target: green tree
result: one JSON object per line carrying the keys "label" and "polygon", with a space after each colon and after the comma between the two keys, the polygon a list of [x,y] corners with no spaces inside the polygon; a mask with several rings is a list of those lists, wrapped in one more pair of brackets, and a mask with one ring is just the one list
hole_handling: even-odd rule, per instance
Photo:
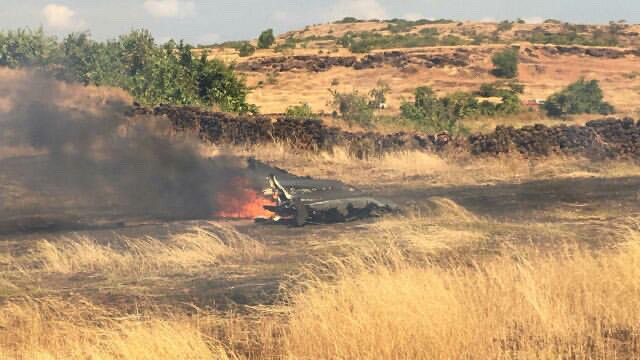
{"label": "green tree", "polygon": [[42,29],[35,31],[20,29],[16,31],[0,32],[0,66],[17,67],[36,67],[53,74],[63,80],[86,84],[118,86],[128,91],[138,101],[151,105],[162,103],[183,105],[220,106],[223,110],[244,113],[258,111],[255,106],[247,103],[246,99],[249,92],[244,78],[235,73],[232,65],[227,65],[217,60],[207,60],[207,52],[202,52],[200,58],[195,58],[192,46],[183,42],[177,43],[172,40],[161,46],[156,45],[151,33],[146,30],[135,30],[114,40],[99,42],[92,40],[88,32],[70,34],[59,44],[55,38],[44,35]]}
{"label": "green tree", "polygon": [[21,28],[14,31],[0,32],[0,66],[6,66],[12,68],[35,66],[46,66],[56,61],[58,55],[58,46],[55,38],[46,35],[41,27],[34,31],[28,28]]}
{"label": "green tree", "polygon": [[91,40],[89,32],[83,32],[81,33],[71,33],[64,39],[61,45],[61,57],[58,61],[61,66],[56,72],[56,76],[63,80],[80,82],[84,84],[119,86],[124,86],[126,76],[124,67],[119,54],[121,49],[119,43],[112,41],[102,43]]}
{"label": "green tree", "polygon": [[275,37],[273,31],[273,29],[267,29],[261,33],[258,39],[258,48],[263,49],[269,48],[275,41]]}
{"label": "green tree", "polygon": [[247,97],[249,94],[249,90],[246,85],[244,77],[238,76],[234,71],[233,66],[230,66],[219,60],[208,60],[204,53],[197,63],[195,70],[199,98],[206,104],[217,104],[225,111],[231,111],[241,113],[257,113],[258,109],[255,105],[247,103]]}
{"label": "green tree", "polygon": [[566,88],[561,91],[550,96],[546,101],[544,107],[548,115],[556,117],[572,114],[582,114],[582,113],[607,115],[613,113],[615,110],[612,105],[602,100],[604,96],[597,80],[586,81],[583,77],[581,79],[571,84]]}
{"label": "green tree", "polygon": [[243,43],[238,49],[240,58],[241,57],[245,57],[253,55],[255,52],[255,47],[248,42],[243,42]]}
{"label": "green tree", "polygon": [[495,54],[492,58],[494,68],[492,72],[495,76],[505,78],[513,78],[517,77],[518,73],[518,61],[519,51],[513,48],[509,48],[501,51]]}
{"label": "green tree", "polygon": [[134,77],[141,72],[142,72],[148,61],[150,61],[158,50],[155,44],[155,41],[151,33],[145,29],[139,29],[137,30],[133,30],[129,33],[119,37],[119,42],[121,49],[121,59],[126,68],[129,75]]}

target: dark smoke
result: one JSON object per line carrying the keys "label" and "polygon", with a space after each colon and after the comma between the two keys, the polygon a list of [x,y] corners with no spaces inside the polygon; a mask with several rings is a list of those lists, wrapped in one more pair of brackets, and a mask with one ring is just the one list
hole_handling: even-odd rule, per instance
{"label": "dark smoke", "polygon": [[[8,113],[0,114],[0,142],[7,146],[32,147],[39,151],[40,155],[0,160],[0,172],[27,190],[23,203],[30,206],[4,206],[5,216],[7,208],[18,209],[23,216],[43,216],[49,214],[71,213],[81,217],[103,218],[112,217],[168,218],[181,219],[207,218],[217,210],[214,200],[218,192],[225,191],[235,177],[243,175],[244,170],[235,159],[221,157],[207,160],[198,154],[192,140],[185,137],[168,136],[170,124],[162,119],[145,118],[133,120],[124,116],[126,104],[118,102],[106,105],[97,112],[71,110],[58,106],[57,84],[53,80],[31,77],[15,87],[21,88],[16,93],[14,105]],[[45,200],[34,205],[29,202],[29,195]],[[0,88],[7,88],[9,84],[0,84]]]}

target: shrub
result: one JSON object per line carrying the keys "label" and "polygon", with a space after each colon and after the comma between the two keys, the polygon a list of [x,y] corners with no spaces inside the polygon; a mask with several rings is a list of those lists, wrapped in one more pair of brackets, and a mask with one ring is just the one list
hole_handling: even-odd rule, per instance
{"label": "shrub", "polygon": [[620,42],[618,38],[618,34],[598,29],[593,30],[589,36],[580,35],[578,32],[585,32],[588,30],[581,26],[573,25],[565,25],[565,30],[557,33],[550,33],[546,32],[542,29],[536,29],[528,36],[522,36],[518,39],[534,43],[552,44],[563,45],[603,46],[619,46]]}
{"label": "shrub", "polygon": [[493,83],[487,83],[481,84],[479,91],[476,92],[477,95],[483,97],[501,97],[508,93],[522,94],[524,91],[524,85],[523,85],[516,81],[510,80],[512,81],[497,81]]}
{"label": "shrub", "polygon": [[439,32],[437,28],[424,28],[419,31],[419,33],[420,35],[425,36],[438,36]]}
{"label": "shrub", "polygon": [[466,41],[459,37],[454,35],[447,35],[440,40],[440,44],[444,46],[458,46],[466,44]]}
{"label": "shrub", "polygon": [[255,52],[255,47],[248,42],[243,42],[238,49],[240,58],[241,57],[245,57],[253,55]]}
{"label": "shrub", "polygon": [[289,117],[297,118],[310,119],[314,119],[318,117],[314,114],[310,105],[306,103],[301,103],[303,104],[293,106],[289,106],[286,110],[285,115]]}
{"label": "shrub", "polygon": [[[461,119],[480,116],[494,116],[498,114],[512,114],[522,111],[521,103],[517,92],[523,92],[523,86],[514,82],[497,82],[492,84],[483,84],[478,92],[474,93],[457,92],[438,98],[433,90],[429,87],[420,87],[415,90],[413,103],[405,101],[401,106],[402,116],[417,127],[427,131],[446,131],[450,133],[466,132],[466,129],[462,126]],[[479,102],[475,96],[492,97],[500,97],[502,101],[496,104],[486,101]]]}
{"label": "shrub", "polygon": [[286,39],[284,43],[277,45],[274,50],[277,52],[284,52],[285,50],[294,49],[296,48],[296,40],[292,37],[290,37]]}
{"label": "shrub", "polygon": [[369,99],[365,96],[361,95],[356,91],[349,93],[340,93],[334,90],[329,90],[331,93],[333,98],[331,104],[340,115],[342,119],[349,123],[352,123],[367,127],[372,126],[374,119],[374,110],[369,105]]}
{"label": "shrub", "polygon": [[261,33],[258,39],[258,48],[263,49],[269,48],[275,41],[275,37],[273,31],[273,29],[267,29]]}
{"label": "shrub", "polygon": [[495,76],[505,78],[515,78],[518,74],[518,57],[519,51],[516,49],[510,48],[504,50],[497,53],[492,57],[492,61],[495,67],[492,72]]}
{"label": "shrub", "polygon": [[408,32],[412,30],[413,29],[415,25],[413,22],[406,20],[397,19],[396,21],[389,23],[386,29],[384,29],[394,34]]}
{"label": "shrub", "polygon": [[389,85],[383,81],[378,81],[376,88],[372,89],[369,93],[369,100],[368,104],[370,108],[375,109],[380,109],[384,103],[386,105],[386,95],[389,93],[390,89]]}
{"label": "shrub", "polygon": [[367,53],[371,51],[372,49],[372,45],[366,41],[362,40],[358,41],[356,41],[352,42],[349,48],[351,52],[356,53]]}
{"label": "shrub", "polygon": [[336,21],[333,23],[338,24],[342,24],[357,23],[362,22],[365,20],[360,20],[354,17],[345,17],[341,20]]}
{"label": "shrub", "polygon": [[467,114],[469,105],[473,106],[475,99],[460,95],[459,93],[450,96],[445,99],[439,99],[433,90],[429,87],[418,87],[414,93],[414,103],[404,102],[401,106],[401,110],[402,116],[414,124],[419,128],[428,131],[447,131],[452,134],[465,131],[460,122],[462,117],[461,114]]}
{"label": "shrub", "polygon": [[550,96],[546,101],[544,107],[548,115],[554,117],[565,116],[571,114],[580,114],[584,113],[591,114],[600,114],[605,115],[613,113],[615,111],[612,105],[603,101],[603,93],[597,80],[587,81],[583,78],[571,84],[563,90]]}
{"label": "shrub", "polygon": [[498,23],[497,30],[498,32],[502,32],[511,30],[513,28],[514,24],[513,22],[507,20],[501,21],[503,22]]}

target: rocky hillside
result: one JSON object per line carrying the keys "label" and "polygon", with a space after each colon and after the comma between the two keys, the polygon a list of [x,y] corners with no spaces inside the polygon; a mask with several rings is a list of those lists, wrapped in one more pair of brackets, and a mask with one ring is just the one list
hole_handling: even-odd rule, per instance
{"label": "rocky hillside", "polygon": [[210,48],[210,56],[236,62],[238,70],[245,74],[250,85],[256,88],[249,99],[260,107],[262,113],[281,113],[290,105],[308,102],[316,112],[331,112],[329,89],[345,92],[355,90],[365,93],[375,87],[378,81],[385,81],[391,88],[386,112],[395,113],[404,99],[409,99],[417,86],[430,86],[440,93],[477,90],[480,84],[497,80],[491,73],[491,55],[505,47],[516,46],[520,48],[519,80],[525,85],[524,100],[544,98],[581,77],[600,80],[607,99],[624,115],[633,115],[640,107],[640,26],[618,22],[602,25],[575,25],[552,20],[539,24],[528,24],[516,21],[496,23],[458,22],[444,20],[426,21],[362,21],[347,19],[336,23],[309,26],[304,29],[281,34],[270,49],[258,49],[251,56],[240,57],[237,50],[238,43],[226,43]]}

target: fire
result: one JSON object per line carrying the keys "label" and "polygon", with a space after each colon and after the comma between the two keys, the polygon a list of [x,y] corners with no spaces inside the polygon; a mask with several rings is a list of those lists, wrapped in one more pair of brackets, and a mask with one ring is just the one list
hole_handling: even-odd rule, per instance
{"label": "fire", "polygon": [[214,213],[214,217],[236,219],[250,219],[262,217],[269,217],[274,215],[263,207],[266,205],[271,205],[275,204],[272,200],[267,198],[249,186],[249,182],[247,178],[237,177],[231,183],[231,191],[228,193],[218,193],[215,200],[217,206],[220,210]]}

